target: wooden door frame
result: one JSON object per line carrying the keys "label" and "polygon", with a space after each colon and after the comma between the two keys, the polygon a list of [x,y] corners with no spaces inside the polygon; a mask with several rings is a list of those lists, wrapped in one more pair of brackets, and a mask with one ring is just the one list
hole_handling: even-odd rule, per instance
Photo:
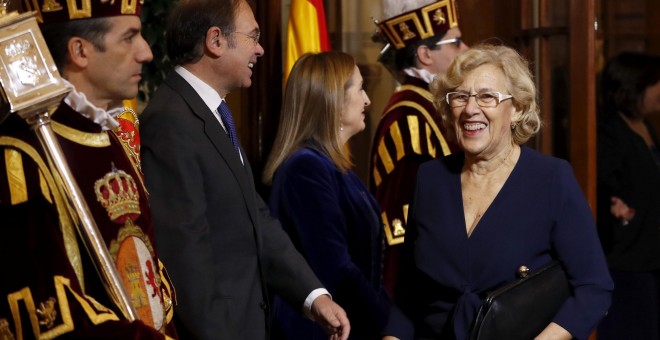
{"label": "wooden door frame", "polygon": [[[569,144],[567,157],[573,167],[575,175],[595,216],[596,210],[596,52],[595,44],[596,34],[594,23],[596,15],[596,0],[568,0],[568,31],[563,27],[549,27],[548,9],[552,4],[552,0],[535,0],[538,7],[537,23],[529,16],[532,11],[533,3],[526,0],[521,0],[521,28],[524,37],[530,38],[526,53],[527,57],[534,62],[542,114],[544,121],[554,121],[553,115],[552,67],[549,63],[548,37],[559,34],[568,34],[569,97],[568,118],[569,131],[567,131]],[[551,130],[561,128],[561,126],[546,125],[536,140],[536,149],[547,154],[555,154],[556,134]]]}
{"label": "wooden door frame", "polygon": [[569,12],[570,20],[569,40],[570,44],[570,83],[569,87],[570,99],[570,160],[579,183],[595,216],[596,212],[596,153],[596,77],[595,22],[596,0],[570,0],[570,8]]}

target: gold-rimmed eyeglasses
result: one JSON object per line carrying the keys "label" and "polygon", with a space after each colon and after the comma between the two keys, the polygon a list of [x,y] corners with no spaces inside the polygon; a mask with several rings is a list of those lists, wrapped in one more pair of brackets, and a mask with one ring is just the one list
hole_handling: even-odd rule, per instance
{"label": "gold-rimmed eyeglasses", "polygon": [[235,31],[231,33],[235,33],[240,34],[242,35],[249,38],[254,42],[252,43],[256,46],[259,42],[260,36],[260,31],[256,31],[253,33],[247,33],[236,31]]}
{"label": "gold-rimmed eyeglasses", "polygon": [[501,102],[513,98],[512,95],[503,94],[494,90],[489,92],[483,92],[472,94],[465,92],[450,92],[446,94],[446,102],[453,108],[466,106],[468,102],[470,97],[475,97],[476,103],[481,107],[494,107],[498,106]]}

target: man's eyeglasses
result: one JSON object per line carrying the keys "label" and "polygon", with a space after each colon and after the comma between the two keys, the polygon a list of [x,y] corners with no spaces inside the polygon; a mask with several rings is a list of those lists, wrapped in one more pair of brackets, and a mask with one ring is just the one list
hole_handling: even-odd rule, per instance
{"label": "man's eyeglasses", "polygon": [[493,91],[491,92],[483,92],[474,94],[470,94],[465,92],[450,92],[446,94],[446,102],[453,108],[466,106],[468,102],[470,97],[475,97],[476,103],[481,107],[494,107],[498,106],[501,102],[513,98],[513,96],[500,93],[500,92]]}
{"label": "man's eyeglasses", "polygon": [[462,42],[462,38],[460,37],[457,37],[453,38],[441,40],[436,43],[435,42],[435,46],[440,46],[448,44],[452,44],[457,48],[459,48]]}
{"label": "man's eyeglasses", "polygon": [[251,33],[251,34],[235,31],[231,33],[235,33],[240,34],[242,35],[249,38],[254,42],[252,43],[256,46],[259,42],[260,36],[260,31],[256,31],[255,33]]}

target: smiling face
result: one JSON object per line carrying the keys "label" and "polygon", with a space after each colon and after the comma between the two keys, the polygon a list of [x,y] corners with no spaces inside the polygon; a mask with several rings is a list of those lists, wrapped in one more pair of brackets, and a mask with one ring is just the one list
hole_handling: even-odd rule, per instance
{"label": "smiling face", "polygon": [[138,90],[138,83],[141,79],[142,65],[152,60],[153,56],[148,44],[141,35],[141,24],[139,16],[125,16],[107,17],[111,29],[104,35],[103,42],[104,50],[102,51],[93,46],[92,42],[84,41],[87,60],[86,70],[82,77],[82,82],[76,83],[77,88],[85,93],[89,101],[99,107],[104,108],[110,103],[136,97]]}
{"label": "smiling face", "polygon": [[[478,158],[488,159],[496,155],[502,150],[509,147],[512,143],[511,122],[519,120],[520,112],[516,111],[512,100],[504,100],[495,107],[479,107],[474,97],[470,97],[466,106],[451,108],[452,120],[455,130],[458,143],[468,156],[474,156]],[[471,94],[495,91],[505,94],[509,94],[507,87],[504,73],[498,68],[490,64],[485,64],[466,74],[463,82],[455,91],[465,92]]]}
{"label": "smiling face", "polygon": [[370,105],[370,100],[363,88],[363,79],[358,67],[356,65],[355,67],[350,80],[350,84],[345,92],[341,118],[340,117],[342,129],[340,133],[342,140],[345,142],[353,136],[365,129],[365,115],[364,111],[366,106]]}
{"label": "smiling face", "polygon": [[251,86],[252,82],[251,77],[253,73],[252,67],[256,64],[258,58],[264,54],[264,49],[255,39],[259,34],[259,26],[250,7],[246,1],[241,1],[237,10],[235,21],[235,30],[226,34],[225,38],[227,46],[221,58],[223,64],[221,74],[224,89],[226,93],[239,88],[246,88]]}

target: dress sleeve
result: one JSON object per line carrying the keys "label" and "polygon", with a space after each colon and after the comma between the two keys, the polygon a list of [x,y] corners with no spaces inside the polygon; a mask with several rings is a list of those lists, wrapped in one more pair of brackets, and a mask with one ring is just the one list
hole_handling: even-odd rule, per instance
{"label": "dress sleeve", "polygon": [[552,233],[552,241],[558,257],[565,267],[574,293],[562,306],[553,321],[565,328],[577,339],[587,339],[598,323],[605,315],[610,305],[613,286],[601,244],[598,237],[592,213],[568,163],[562,162],[554,180],[556,203],[555,209],[556,223]]}

